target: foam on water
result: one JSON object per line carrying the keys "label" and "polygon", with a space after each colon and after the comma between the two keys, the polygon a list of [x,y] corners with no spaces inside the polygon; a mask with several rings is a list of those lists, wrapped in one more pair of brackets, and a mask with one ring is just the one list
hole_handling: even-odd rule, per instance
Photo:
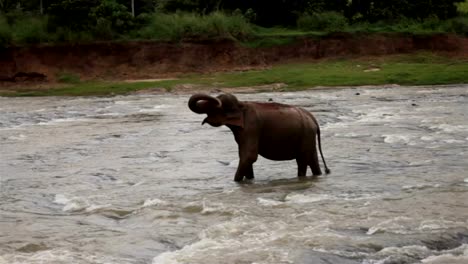
{"label": "foam on water", "polygon": [[447,133],[462,132],[468,132],[468,126],[464,125],[458,125],[444,124],[441,124],[437,125],[430,126],[428,127],[435,130],[439,130]]}
{"label": "foam on water", "polygon": [[324,240],[331,244],[337,241],[350,240],[348,236],[340,234],[330,228],[331,221],[316,221],[305,226],[297,226],[285,220],[276,218],[266,219],[251,216],[240,216],[219,224],[211,226],[200,233],[198,241],[185,246],[181,249],[162,253],[153,259],[153,264],[170,264],[187,263],[197,264],[240,263],[256,263],[260,264],[279,263],[296,263],[298,251],[293,250],[290,245],[306,246],[312,250],[332,254],[336,254],[348,257],[365,256],[365,253],[357,252],[340,251],[329,248],[316,247],[315,245],[321,245]]}
{"label": "foam on water", "polygon": [[394,144],[406,144],[410,143],[411,139],[415,137],[407,135],[383,135],[384,141],[385,143]]}
{"label": "foam on water", "polygon": [[210,202],[206,200],[203,200],[202,205],[202,209],[201,214],[207,215],[212,214],[222,214],[233,215],[239,212],[239,210],[234,208],[231,208],[227,206],[223,203]]}
{"label": "foam on water", "polygon": [[38,125],[45,126],[57,124],[71,122],[83,122],[91,120],[89,118],[75,117],[68,117],[66,118],[60,118],[52,119],[47,121],[43,121],[36,124]]}
{"label": "foam on water", "polygon": [[380,107],[375,109],[373,109],[370,113],[367,108],[364,111],[360,110],[353,110],[353,112],[357,114],[361,114],[361,116],[357,122],[364,123],[377,123],[388,122],[392,120],[404,118],[402,116],[397,113],[399,112],[395,112],[395,108],[391,107]]}
{"label": "foam on water", "polygon": [[147,108],[138,110],[138,112],[143,113],[162,112],[160,111],[168,108],[169,108],[173,107],[170,105],[166,105],[162,104],[164,105],[159,105],[155,106],[152,108]]}
{"label": "foam on water", "polygon": [[442,185],[438,184],[417,184],[415,185],[405,185],[401,188],[404,190],[421,190],[431,188],[438,188]]}
{"label": "foam on water", "polygon": [[61,194],[57,194],[54,199],[54,203],[64,205],[62,209],[62,211],[67,212],[73,212],[85,210],[87,208],[91,206],[91,204],[86,200],[82,198],[75,197],[71,198],[67,198],[65,195]]}
{"label": "foam on water", "polygon": [[375,254],[372,258],[376,258],[378,260],[369,260],[364,262],[364,264],[368,263],[371,264],[371,263],[375,264],[382,263],[382,264],[389,263],[407,263],[408,260],[418,260],[423,258],[431,254],[431,250],[424,246],[414,245],[408,245],[410,246],[396,247],[387,247],[381,250]]}
{"label": "foam on water", "polygon": [[465,144],[465,141],[463,140],[451,139],[442,140],[446,143],[451,144]]}
{"label": "foam on water", "polygon": [[147,207],[155,206],[160,205],[166,205],[167,203],[167,202],[157,198],[153,198],[155,199],[146,199],[143,204],[142,207],[142,208]]}
{"label": "foam on water", "polygon": [[67,212],[77,212],[81,211],[92,212],[105,208],[107,208],[111,206],[111,204],[95,204],[91,203],[88,199],[81,197],[75,197],[69,198],[62,194],[56,194],[53,202],[56,204],[64,205],[62,209],[62,211]]}
{"label": "foam on water", "polygon": [[22,141],[26,140],[27,136],[26,136],[23,134],[18,134],[20,135],[11,136],[7,138],[7,140]]}
{"label": "foam on water", "polygon": [[367,231],[367,235],[371,235],[382,232],[388,232],[401,233],[405,234],[408,232],[406,228],[405,223],[411,222],[412,220],[411,218],[405,217],[399,217],[387,220],[386,220],[377,224],[373,226]]}
{"label": "foam on water", "polygon": [[288,227],[286,223],[279,221],[273,221],[269,223],[262,223],[250,217],[237,217],[230,221],[215,225],[204,230],[200,234],[200,240],[192,244],[186,245],[182,249],[170,252],[165,252],[157,256],[153,260],[152,264],[206,263],[215,264],[220,263],[255,263],[261,264],[274,263],[293,263],[291,257],[285,249],[281,246],[285,237],[290,235],[287,231]]}
{"label": "foam on water", "polygon": [[448,229],[460,227],[467,226],[468,222],[458,222],[443,220],[425,220],[421,222],[417,228],[418,231],[425,233],[430,233],[443,232],[443,231]]}
{"label": "foam on water", "polygon": [[331,199],[332,197],[328,196],[330,195],[322,194],[305,195],[303,194],[290,194],[286,196],[285,201],[289,202],[290,203],[295,203],[299,204],[306,203],[313,203],[317,202]]}
{"label": "foam on water", "polygon": [[274,200],[258,197],[257,200],[258,203],[263,206],[277,206],[282,205],[285,203],[283,202]]}
{"label": "foam on water", "polygon": [[464,244],[459,247],[451,250],[447,250],[438,252],[436,252],[440,254],[429,256],[421,260],[422,263],[433,264],[464,264],[468,263],[468,244]]}
{"label": "foam on water", "polygon": [[423,141],[433,141],[437,140],[432,136],[430,136],[424,135],[426,136],[422,136],[420,139]]}
{"label": "foam on water", "polygon": [[[290,193],[285,198],[285,204],[296,204],[315,203],[328,200],[333,201],[347,201],[368,200],[375,199],[380,197],[384,194],[366,193],[356,194],[346,193],[334,195],[324,194],[300,194]],[[267,200],[263,202],[267,203],[275,202],[277,201],[270,201]]]}
{"label": "foam on water", "polygon": [[383,221],[373,226],[367,231],[367,235],[373,235],[377,233],[409,234],[436,233],[442,232],[447,229],[454,228],[464,227],[468,226],[468,222],[448,221],[450,220],[439,219],[419,220],[407,217],[401,216]]}
{"label": "foam on water", "polygon": [[423,263],[434,264],[467,264],[468,262],[468,256],[455,256],[451,254],[442,254],[444,255],[434,256],[430,256],[420,261]]}
{"label": "foam on water", "polygon": [[411,245],[399,247],[386,247],[381,250],[368,259],[364,260],[362,264],[375,264],[398,263],[416,263],[441,264],[464,264],[468,263],[468,244],[464,244],[456,248],[447,250],[432,250],[424,246],[416,245]]}
{"label": "foam on water", "polygon": [[109,256],[97,255],[90,255],[84,254],[80,252],[75,252],[64,249],[53,249],[49,250],[39,251],[38,252],[26,254],[7,254],[0,257],[0,264],[68,264],[72,263],[89,264],[107,264],[114,263],[125,264],[136,263],[134,260],[122,258],[117,258]]}

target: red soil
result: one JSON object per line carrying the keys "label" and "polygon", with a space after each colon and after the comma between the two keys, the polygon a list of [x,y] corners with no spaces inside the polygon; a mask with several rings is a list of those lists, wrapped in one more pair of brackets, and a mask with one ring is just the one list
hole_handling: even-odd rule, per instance
{"label": "red soil", "polygon": [[439,34],[423,36],[382,34],[369,35],[336,34],[316,39],[310,38],[303,38],[290,45],[260,48],[249,48],[228,40],[182,43],[172,43],[145,41],[123,42],[100,42],[85,44],[42,45],[23,47],[12,47],[0,50],[0,85],[5,86],[14,85],[25,81],[34,83],[41,82],[54,83],[58,74],[66,72],[77,74],[83,79],[125,80],[169,77],[178,73],[227,71],[251,69],[267,67],[273,64],[296,60],[314,60],[333,57],[345,57],[372,56],[407,53],[419,51],[431,51],[451,56],[464,57],[468,58],[468,38],[449,34]]}

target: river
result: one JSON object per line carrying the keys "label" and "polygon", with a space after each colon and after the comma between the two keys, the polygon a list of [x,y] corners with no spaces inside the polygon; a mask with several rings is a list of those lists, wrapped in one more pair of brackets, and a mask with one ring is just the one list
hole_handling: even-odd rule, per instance
{"label": "river", "polygon": [[468,263],[468,85],[436,87],[364,87],[310,90],[302,92],[238,94],[241,100],[274,101],[303,107],[315,114],[322,127],[322,146],[331,174],[315,178],[297,179],[295,161],[270,161],[260,157],[254,165],[256,179],[240,185],[232,180],[238,163],[237,146],[228,127],[200,126],[204,116],[192,113],[187,106],[189,95],[136,95],[105,97],[52,97],[0,98],[0,263],[79,263],[148,263],[157,264],[196,263],[315,264]]}

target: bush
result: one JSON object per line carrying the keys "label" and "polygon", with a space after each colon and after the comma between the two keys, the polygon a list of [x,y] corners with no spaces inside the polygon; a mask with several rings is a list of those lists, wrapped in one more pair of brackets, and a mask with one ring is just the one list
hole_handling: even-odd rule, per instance
{"label": "bush", "polygon": [[95,37],[88,31],[74,31],[69,28],[65,27],[60,27],[58,28],[57,28],[55,33],[50,36],[51,39],[55,42],[86,42],[95,40]]}
{"label": "bush", "polygon": [[468,0],[467,0],[464,2],[456,3],[457,9],[458,13],[463,14],[468,14]]}
{"label": "bush", "polygon": [[170,40],[172,41],[187,38],[205,38],[228,37],[233,37],[239,39],[245,38],[253,34],[253,30],[250,24],[241,16],[236,15],[230,16],[220,12],[215,12],[208,15],[200,15],[192,13],[182,13],[178,12],[173,14],[154,14],[147,25],[137,31],[135,37],[147,39]]}
{"label": "bush", "polygon": [[12,39],[12,35],[10,26],[7,22],[6,18],[0,15],[0,48],[6,47],[7,46],[11,43]]}
{"label": "bush", "polygon": [[15,20],[15,22],[12,26],[13,34],[13,39],[15,43],[27,44],[47,42],[49,39],[49,35],[46,30],[47,22],[47,17],[35,17],[25,15]]}
{"label": "bush", "polygon": [[446,25],[445,27],[446,22],[441,20],[434,16],[432,16],[425,19],[421,20],[410,19],[403,17],[397,20],[391,21],[378,21],[374,23],[364,22],[359,22],[351,25],[348,29],[348,31],[353,32],[367,32],[386,33],[390,32],[407,33],[428,33],[445,32]]}
{"label": "bush", "polygon": [[90,17],[94,22],[95,26],[100,30],[104,29],[107,31],[110,29],[115,32],[120,33],[124,33],[129,31],[134,27],[133,18],[131,14],[124,5],[117,3],[116,0],[102,0],[100,4],[92,9]]}
{"label": "bush", "polygon": [[219,12],[215,12],[207,16],[203,16],[202,19],[205,20],[205,25],[201,24],[203,28],[199,28],[200,32],[205,31],[206,37],[233,37],[237,39],[243,39],[252,34],[252,30],[251,26],[243,16],[235,15],[237,16],[229,16],[223,13]]}
{"label": "bush", "polygon": [[113,38],[115,34],[113,29],[113,25],[112,21],[102,17],[101,17],[97,19],[96,25],[92,30],[95,37],[96,35],[96,39],[102,39],[109,40]]}
{"label": "bush", "polygon": [[76,74],[68,72],[61,72],[56,75],[56,77],[58,82],[71,84],[75,84],[80,83],[80,76]]}
{"label": "bush", "polygon": [[341,14],[336,12],[325,12],[321,13],[317,13],[305,14],[299,17],[297,21],[297,27],[303,30],[316,31],[337,32],[345,30],[348,25],[347,19]]}
{"label": "bush", "polygon": [[90,17],[91,12],[93,8],[97,7],[99,2],[94,0],[60,0],[53,4],[49,8],[48,13],[50,17],[49,21],[48,26],[49,31],[52,32],[61,27],[65,27],[70,29],[74,31],[78,31],[89,30],[93,26],[94,22]]}
{"label": "bush", "polygon": [[187,20],[190,20],[190,15],[186,15],[174,14],[171,15],[167,14],[153,14],[149,20],[148,24],[140,29],[135,33],[136,37],[146,39],[170,40],[174,40],[181,37],[184,32],[184,24],[191,23]]}
{"label": "bush", "polygon": [[460,16],[462,17],[457,17],[446,21],[445,26],[445,30],[448,32],[450,32],[464,35],[468,36],[468,17],[466,16]]}

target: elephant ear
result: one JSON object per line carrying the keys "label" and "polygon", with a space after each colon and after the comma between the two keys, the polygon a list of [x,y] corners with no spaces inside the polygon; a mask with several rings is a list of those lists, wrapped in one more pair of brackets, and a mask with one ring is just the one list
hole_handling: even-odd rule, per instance
{"label": "elephant ear", "polygon": [[231,125],[239,127],[244,128],[244,114],[242,110],[238,110],[238,111],[227,113],[226,114],[226,118],[225,125]]}

